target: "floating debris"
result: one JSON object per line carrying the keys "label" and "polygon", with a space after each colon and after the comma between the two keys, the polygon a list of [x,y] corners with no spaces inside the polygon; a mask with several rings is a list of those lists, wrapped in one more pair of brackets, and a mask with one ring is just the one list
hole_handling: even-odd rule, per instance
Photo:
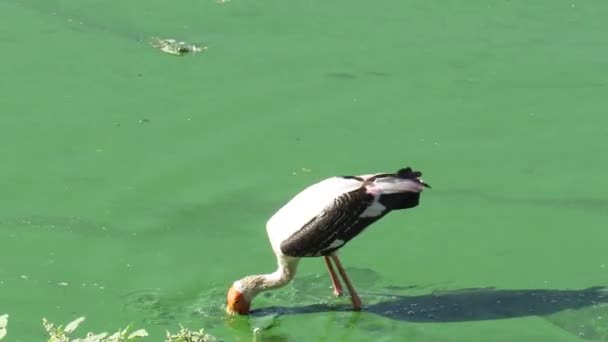
{"label": "floating debris", "polygon": [[299,171],[296,171],[292,172],[292,175],[297,175],[301,172],[302,173],[310,173],[312,170],[311,169],[302,167]]}
{"label": "floating debris", "polygon": [[7,314],[2,314],[4,315],[0,315],[0,340],[4,338],[7,334],[7,330],[6,328],[8,324],[8,319],[9,315]]}
{"label": "floating debris", "polygon": [[156,48],[158,48],[163,52],[179,56],[190,53],[194,54],[200,52],[207,49],[207,46],[199,46],[170,38],[163,39],[154,37],[151,45]]}

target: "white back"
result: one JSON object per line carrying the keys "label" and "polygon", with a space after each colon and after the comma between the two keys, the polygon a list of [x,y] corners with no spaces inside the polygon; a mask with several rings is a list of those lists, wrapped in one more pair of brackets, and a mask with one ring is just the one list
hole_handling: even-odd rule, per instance
{"label": "white back", "polygon": [[359,188],[363,183],[355,179],[347,179],[339,177],[331,177],[310,186],[299,193],[295,196],[275,213],[268,221],[266,225],[267,233],[273,249],[276,253],[281,254],[280,247],[281,242],[300,229],[313,218],[321,213],[325,207],[329,205],[336,198],[345,193]]}

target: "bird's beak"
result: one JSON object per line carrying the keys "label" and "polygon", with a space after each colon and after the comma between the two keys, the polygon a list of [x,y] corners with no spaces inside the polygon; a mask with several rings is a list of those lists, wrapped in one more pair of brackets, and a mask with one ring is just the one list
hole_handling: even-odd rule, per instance
{"label": "bird's beak", "polygon": [[233,287],[228,290],[227,297],[226,312],[230,315],[245,315],[249,314],[250,308],[250,301],[246,299],[244,295]]}

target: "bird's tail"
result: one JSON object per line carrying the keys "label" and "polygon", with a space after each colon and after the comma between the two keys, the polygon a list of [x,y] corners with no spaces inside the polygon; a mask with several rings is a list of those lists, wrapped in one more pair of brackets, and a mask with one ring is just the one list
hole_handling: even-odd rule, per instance
{"label": "bird's tail", "polygon": [[376,175],[367,181],[373,181],[372,190],[380,190],[380,195],[378,199],[383,206],[389,210],[396,210],[412,208],[418,206],[421,194],[424,188],[430,188],[430,185],[426,183],[421,179],[422,173],[419,171],[413,171],[410,167],[406,167],[392,174],[382,174]]}
{"label": "bird's tail", "polygon": [[373,177],[373,184],[381,190],[383,194],[387,194],[409,192],[419,193],[422,192],[423,188],[430,188],[430,185],[424,182],[420,177],[422,176],[422,172],[413,170],[409,167],[399,169],[396,173],[390,174],[380,174]]}
{"label": "bird's tail", "polygon": [[396,176],[399,178],[411,180],[416,182],[427,188],[431,188],[431,186],[427,183],[423,181],[420,177],[422,177],[422,172],[412,170],[412,168],[408,167],[398,170]]}

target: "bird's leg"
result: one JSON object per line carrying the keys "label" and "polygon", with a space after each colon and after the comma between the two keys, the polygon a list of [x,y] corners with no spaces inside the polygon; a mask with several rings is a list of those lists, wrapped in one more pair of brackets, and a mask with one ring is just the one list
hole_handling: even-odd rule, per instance
{"label": "bird's leg", "polygon": [[324,256],[327,268],[328,269],[331,280],[334,290],[334,295],[337,296],[341,296],[342,294],[342,287],[338,277],[337,276],[334,269],[330,259],[326,256]]}
{"label": "bird's leg", "polygon": [[350,294],[353,307],[355,311],[361,310],[362,303],[357,293],[351,283],[345,271],[342,266],[340,261],[337,255],[330,255],[347,287]]}

